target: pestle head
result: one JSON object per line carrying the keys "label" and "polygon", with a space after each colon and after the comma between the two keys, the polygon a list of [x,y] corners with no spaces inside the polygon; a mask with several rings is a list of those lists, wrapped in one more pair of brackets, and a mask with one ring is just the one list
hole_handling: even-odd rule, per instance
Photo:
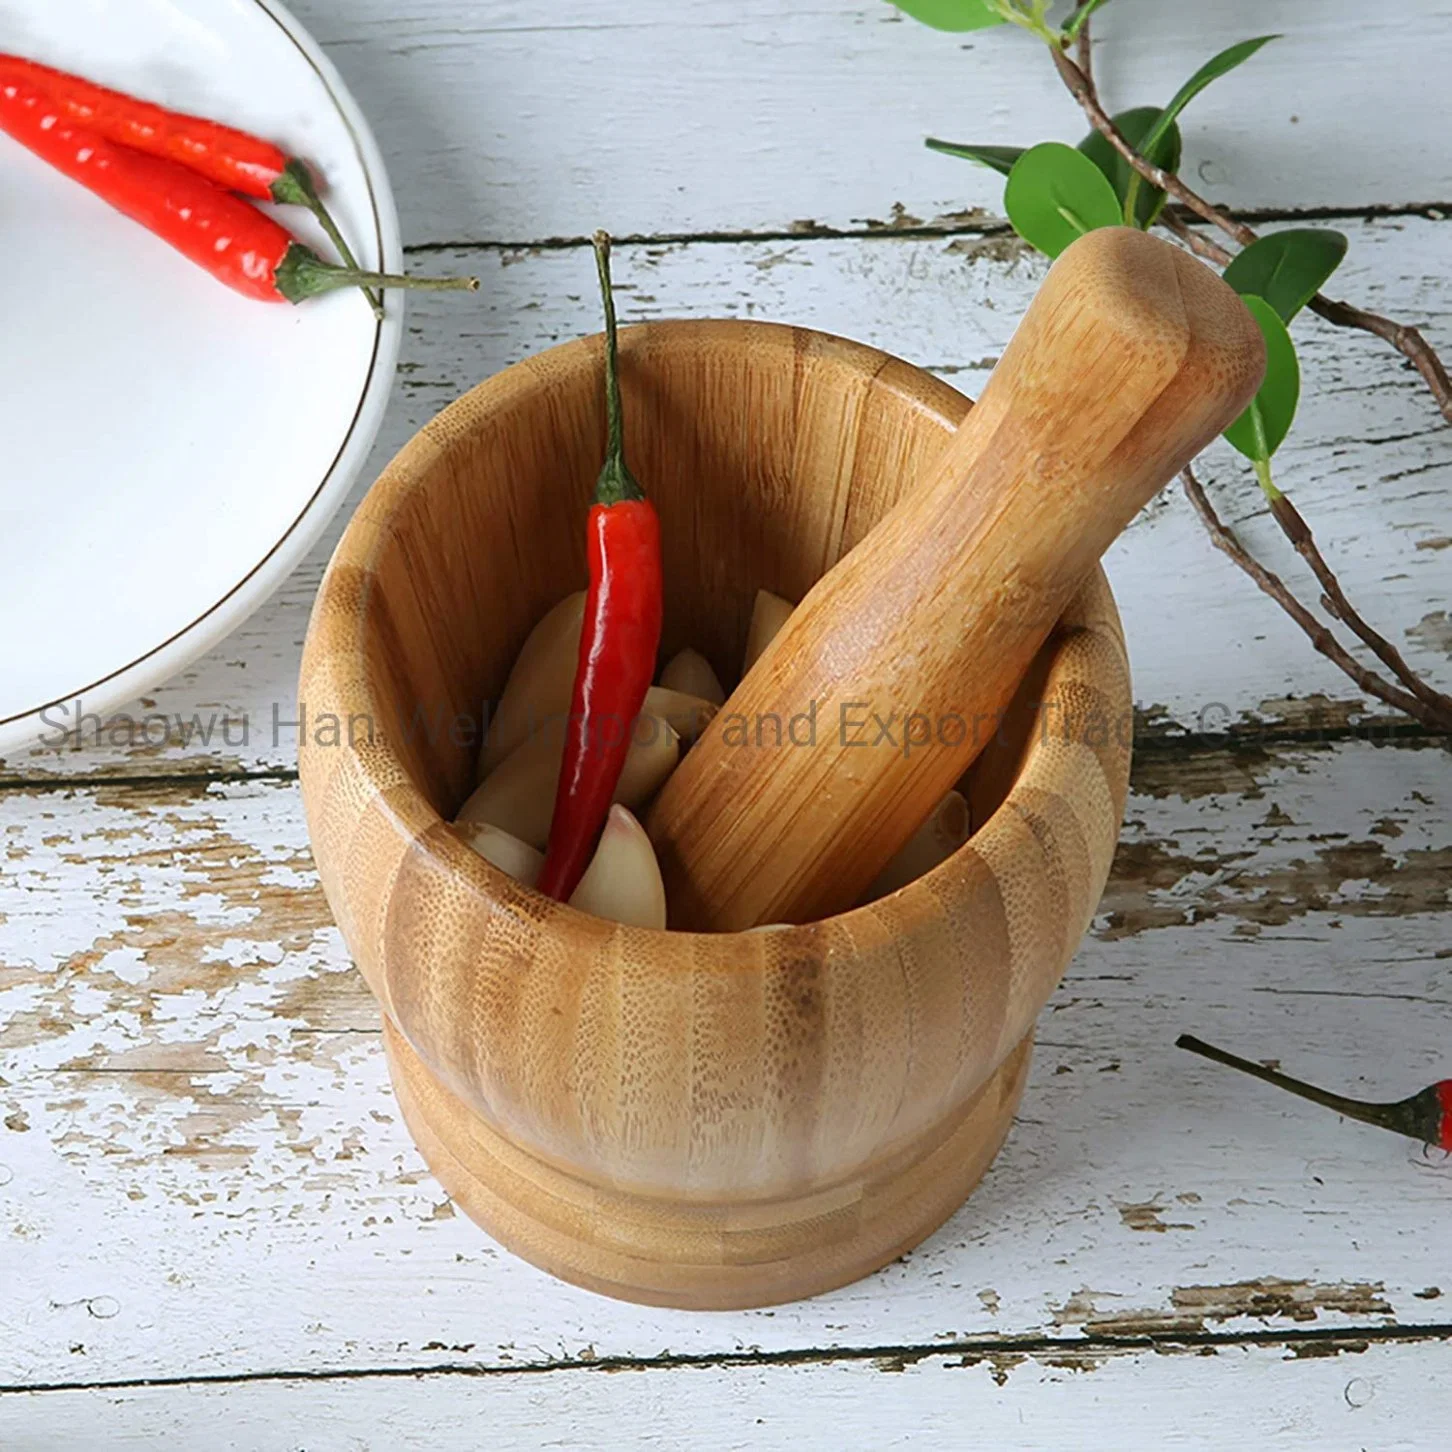
{"label": "pestle head", "polygon": [[[1075,590],[1139,508],[1245,407],[1264,374],[1264,345],[1255,321],[1225,282],[1184,251],[1132,228],[1090,232],[1063,253],[1051,269],[973,410],[939,459],[871,533],[819,580],[664,788],[648,820],[667,884],[673,928],[736,930],[771,921],[809,921],[849,907],[984,747],[1034,656]],[[858,740],[850,725],[910,716],[930,727],[918,750],[905,749],[900,734]],[[751,728],[756,721],[788,721],[809,711],[817,727],[807,745]],[[961,737],[931,729],[950,718],[968,723]]]}

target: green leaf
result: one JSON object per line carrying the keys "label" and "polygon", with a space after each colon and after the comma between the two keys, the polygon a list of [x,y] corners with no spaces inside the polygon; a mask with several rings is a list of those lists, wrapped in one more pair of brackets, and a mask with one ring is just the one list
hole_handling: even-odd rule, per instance
{"label": "green leaf", "polygon": [[1239,294],[1261,297],[1270,304],[1287,325],[1333,273],[1347,252],[1348,240],[1345,235],[1330,229],[1292,229],[1264,236],[1240,252],[1225,269],[1224,278]]}
{"label": "green leaf", "polygon": [[991,169],[1006,177],[1019,157],[1023,154],[1025,148],[987,145],[981,146],[948,142],[934,138],[927,138],[925,144],[928,148],[946,155],[968,159]]}
{"label": "green leaf", "polygon": [[1291,338],[1276,309],[1262,297],[1251,295],[1243,299],[1262,331],[1266,345],[1266,370],[1262,384],[1251,404],[1225,432],[1225,437],[1237,450],[1254,462],[1266,463],[1277,450],[1289,431],[1297,409],[1300,381],[1298,361]]}
{"label": "green leaf", "polygon": [[[1237,43],[1219,53],[1197,70],[1175,95],[1143,137],[1138,149],[1146,156],[1158,146],[1185,107],[1214,80],[1241,64],[1277,35],[1272,34]],[[1141,188],[1141,179],[1134,173],[1129,181],[1124,204],[1126,220],[1139,216],[1138,194]]]}
{"label": "green leaf", "polygon": [[1080,30],[1087,21],[1092,13],[1098,9],[1107,0],[1086,0],[1086,3],[1081,4],[1064,26],[1063,35],[1066,42],[1071,42],[1076,39]]}
{"label": "green leaf", "polygon": [[1089,230],[1120,224],[1120,207],[1112,188],[1100,170],[1083,154],[1060,142],[1044,142],[1028,150],[1014,163],[1005,187],[1004,204],[1010,221],[1021,238],[1053,258]]}
{"label": "green leaf", "polygon": [[1189,103],[1212,82],[1237,67],[1253,55],[1269,41],[1280,38],[1278,34],[1270,34],[1237,43],[1223,50],[1200,67],[1180,89],[1161,113],[1159,120],[1144,137],[1145,146],[1154,145],[1163,131],[1173,124]]}
{"label": "green leaf", "polygon": [[953,32],[965,32],[1003,23],[1003,17],[985,0],[890,0],[900,9],[913,18],[936,29]]}
{"label": "green leaf", "polygon": [[[1146,151],[1142,139],[1162,114],[1160,107],[1146,106],[1123,111],[1111,118],[1126,140],[1148,160],[1167,171],[1176,172],[1181,156],[1181,132],[1173,120],[1150,151]],[[1136,175],[1129,164],[1098,130],[1089,132],[1077,148],[1103,171],[1122,204],[1128,195],[1132,177]],[[1141,180],[1140,186],[1136,189],[1135,224],[1147,230],[1158,215],[1166,200],[1164,192]]]}

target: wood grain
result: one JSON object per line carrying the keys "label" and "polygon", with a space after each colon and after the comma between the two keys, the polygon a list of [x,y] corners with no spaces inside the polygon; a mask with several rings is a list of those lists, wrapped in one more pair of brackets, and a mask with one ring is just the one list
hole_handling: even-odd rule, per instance
{"label": "wood grain", "polygon": [[[1253,319],[1224,282],[1181,250],[1130,228],[1110,228],[1082,236],[1053,265],[978,402],[949,444],[907,484],[897,505],[816,583],[664,787],[649,817],[675,928],[740,931],[761,923],[811,921],[851,906],[990,741],[1053,623],[1131,517],[1250,402],[1264,370],[1264,345]],[[892,422],[867,416],[824,441],[829,448],[870,454]],[[1043,720],[1065,737],[1092,730],[1084,704],[1043,694]],[[1130,734],[1128,720],[1097,722],[1097,732]],[[783,722],[811,723],[785,740]]]}
{"label": "wood grain", "polygon": [[[1452,689],[1452,658],[1445,626],[1452,440],[1414,376],[1377,340],[1344,334],[1303,313],[1294,325],[1305,374],[1299,420],[1277,457],[1277,477],[1315,525],[1347,587],[1428,677]],[[623,246],[618,254],[623,316],[629,321],[680,316],[780,317],[857,338],[918,363],[970,394],[980,389],[1044,272],[1044,263],[1001,239],[880,237],[766,243]],[[1324,663],[1209,544],[1181,495],[1172,489],[1136,520],[1105,560],[1124,616],[1142,725],[1151,732],[1303,732],[1342,726],[1362,715],[1348,681]],[[311,602],[344,520],[340,518],[322,549],[228,643],[130,708],[112,732],[89,725],[79,746],[37,746],[0,766],[0,779],[294,769],[297,665]],[[466,321],[437,298],[414,301],[399,390],[366,483],[428,418],[484,377],[518,358],[598,327],[588,252],[567,249],[535,253],[473,249],[441,256],[437,268],[478,272],[485,284]],[[1351,251],[1339,277],[1345,292],[1452,338],[1452,225],[1413,218],[1331,222],[1352,234]],[[1316,587],[1267,517],[1245,462],[1217,443],[1200,464],[1220,510],[1310,600]],[[148,737],[139,724],[155,712],[166,718]]]}
{"label": "wood grain", "polygon": [[453,1202],[511,1250],[551,1273],[593,1291],[649,1305],[718,1310],[774,1305],[845,1283],[912,1250],[958,1208],[981,1179],[1009,1131],[1028,1071],[1031,1043],[1026,1038],[942,1125],[895,1149],[849,1183],[814,1187],[766,1202],[709,1195],[676,1198],[633,1194],[569,1172],[523,1152],[442,1087],[385,1018],[384,1035],[395,1091],[416,1143]]}
{"label": "wood grain", "polygon": [[[1009,27],[954,36],[916,25],[881,0],[744,0],[728,9],[658,0],[550,0],[295,0],[292,9],[318,35],[359,95],[384,147],[409,243],[498,240],[518,244],[584,237],[598,224],[622,236],[667,237],[952,225],[1001,213],[1002,178],[923,148],[924,136],[1025,146],[1050,138],[1074,144],[1089,128],[1035,40]],[[1452,17],[1434,0],[1370,10],[1358,0],[1324,0],[1296,17],[1295,31],[1207,90],[1185,117],[1185,173],[1214,199],[1234,208],[1339,209],[1452,201],[1452,161],[1437,149],[1407,145],[1437,112],[1445,81],[1440,59],[1452,50]],[[1158,0],[1116,0],[1094,18],[1101,85],[1110,109],[1164,103],[1196,68],[1224,47],[1283,24],[1252,0],[1175,7]],[[620,77],[604,123],[598,109],[600,76]]]}
{"label": "wood grain", "polygon": [[[358,740],[304,743],[299,762],[312,842],[329,903],[371,989],[443,1093],[413,1099],[435,1142],[457,1149],[479,1122],[518,1155],[507,1183],[490,1139],[466,1168],[511,1205],[512,1221],[465,1197],[498,1235],[567,1275],[618,1292],[690,1305],[738,1305],[810,1293],[874,1268],[941,1221],[951,1198],[904,1191],[1028,1032],[1091,917],[1108,869],[1127,784],[1129,686],[1117,616],[1101,573],[1090,576],[1046,646],[1045,697],[1103,725],[1098,734],[1054,723],[995,749],[1023,756],[1005,800],[963,850],[916,884],[844,917],[758,934],[670,935],[620,927],[550,903],[485,863],[446,822],[471,786],[477,740],[454,729],[497,693],[528,629],[582,580],[581,537],[557,521],[581,516],[603,444],[598,338],[543,353],[481,386],[423,428],[367,496],[328,568],[304,653],[300,692],[314,710],[366,725]],[[740,657],[757,588],[797,595],[885,513],[947,440],[967,404],[959,394],[894,358],[820,334],[761,323],[658,324],[622,334],[622,376],[633,466],[661,512],[666,596],[664,656],[691,642],[723,673]],[[669,1286],[605,1262],[612,1242],[633,1235],[641,1262],[673,1263],[697,1208],[746,1213],[779,1234],[774,1252],[677,1263]],[[619,1199],[575,1220],[573,1245],[544,1252],[517,1224],[557,1225],[558,1172]],[[820,1193],[851,1208],[838,1256],[820,1255],[820,1227],[801,1205]],[[982,1144],[998,1141],[1011,1101],[974,1123]]]}
{"label": "wood grain", "polygon": [[442,1452],[473,1452],[483,1425],[500,1444],[524,1452],[568,1446],[659,1449],[693,1444],[703,1426],[719,1427],[720,1446],[757,1452],[795,1452],[830,1437],[861,1446],[954,1445],[967,1425],[989,1445],[1093,1452],[1124,1446],[1201,1447],[1224,1435],[1224,1408],[1234,1406],[1237,1435],[1263,1452],[1299,1452],[1311,1445],[1403,1449],[1428,1445],[1421,1432],[1452,1420],[1452,1400],[1440,1345],[1411,1338],[1374,1343],[1352,1335],[1182,1349],[1123,1344],[987,1346],[889,1349],[862,1358],[792,1357],[767,1365],[739,1355],[702,1364],[581,1366],[541,1376],[481,1376],[459,1371],[424,1377],[377,1376],[328,1380],[278,1377],[258,1382],[0,1394],[0,1437],[19,1452],[42,1452],[49,1446],[148,1452],[162,1442],[234,1452],[277,1446],[307,1423],[309,1452],[389,1452],[406,1435]]}
{"label": "wood grain", "polygon": [[1271,744],[1140,757],[1119,860],[1097,920],[1045,1014],[1021,1111],[1004,1149],[967,1206],[905,1260],[830,1296],[764,1311],[699,1316],[605,1302],[552,1280],[491,1243],[447,1200],[409,1139],[390,1089],[375,1007],[318,890],[295,782],[0,790],[0,1100],[1,1386],[298,1372],[533,1368],[609,1358],[710,1357],[928,1345],[945,1332],[1007,1352],[1027,1337],[1067,1350],[1085,1337],[1144,1336],[1168,1354],[1186,1333],[1347,1332],[1446,1324],[1449,1286],[1440,1249],[1449,1172],[1393,1138],[1244,1084],[1172,1048],[1186,1029],[1366,1097],[1392,1098],[1448,1073],[1452,819],[1446,751],[1348,742],[1329,749]]}

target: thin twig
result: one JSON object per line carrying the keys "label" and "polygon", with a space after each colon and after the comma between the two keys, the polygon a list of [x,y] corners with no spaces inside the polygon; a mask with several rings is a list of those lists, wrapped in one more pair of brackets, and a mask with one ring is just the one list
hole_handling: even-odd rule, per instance
{"label": "thin twig", "polygon": [[[1370,626],[1350,602],[1336,575],[1322,554],[1309,525],[1291,501],[1282,493],[1270,500],[1272,513],[1285,536],[1311,568],[1324,592],[1324,603],[1329,613],[1343,622],[1369,647],[1396,678],[1442,717],[1444,726],[1452,730],[1452,697],[1436,690],[1421,679],[1391,642]],[[1166,226],[1194,252],[1222,265],[1229,261],[1229,254],[1215,242],[1205,238],[1177,218],[1161,217]],[[1432,364],[1440,370],[1440,364],[1432,354]]]}
{"label": "thin twig", "polygon": [[[1186,185],[1177,174],[1165,171],[1140,155],[1113,123],[1100,102],[1092,78],[1057,45],[1049,48],[1059,75],[1092,124],[1137,173],[1244,248],[1259,239],[1253,228],[1217,208]],[[1312,310],[1335,325],[1365,331],[1386,341],[1417,368],[1445,419],[1452,423],[1452,380],[1436,352],[1418,329],[1319,294],[1309,300]],[[1202,256],[1215,257],[1208,239],[1199,238],[1175,219],[1165,218],[1166,224]]]}
{"label": "thin twig", "polygon": [[1298,624],[1316,650],[1332,662],[1368,694],[1401,711],[1434,730],[1445,729],[1437,714],[1416,696],[1400,689],[1358,662],[1336,639],[1330,630],[1314,617],[1295,597],[1280,578],[1255,560],[1218,516],[1191,468],[1187,466],[1180,474],[1184,489],[1217,547],[1235,563]]}
{"label": "thin twig", "polygon": [[1435,714],[1443,730],[1452,730],[1452,697],[1435,689],[1422,680],[1407,664],[1400,652],[1362,617],[1347,598],[1338,578],[1322,554],[1309,525],[1291,501],[1282,493],[1277,493],[1270,501],[1271,510],[1283,532],[1314,573],[1324,592],[1323,605],[1332,616],[1342,621],[1377,657],[1388,670]]}
{"label": "thin twig", "polygon": [[1188,249],[1197,255],[1222,267],[1227,266],[1232,259],[1233,254],[1216,242],[1193,229],[1174,213],[1165,211],[1160,214],[1158,221],[1183,242]]}
{"label": "thin twig", "polygon": [[1317,293],[1307,305],[1320,316],[1337,326],[1363,330],[1386,341],[1414,365],[1432,394],[1444,418],[1452,423],[1452,380],[1436,352],[1418,329]]}
{"label": "thin twig", "polygon": [[[1076,42],[1076,63],[1092,89],[1094,85],[1092,63],[1092,44],[1090,32],[1091,22],[1086,16],[1079,30]],[[1076,10],[1083,8],[1091,0],[1077,0]]]}
{"label": "thin twig", "polygon": [[1102,107],[1092,80],[1059,46],[1051,47],[1051,55],[1062,79],[1093,125],[1119,154],[1144,178],[1212,225],[1217,226],[1244,247],[1257,239],[1257,235],[1251,228],[1221,212],[1191,189],[1175,174],[1153,164],[1140,155],[1126,139]]}

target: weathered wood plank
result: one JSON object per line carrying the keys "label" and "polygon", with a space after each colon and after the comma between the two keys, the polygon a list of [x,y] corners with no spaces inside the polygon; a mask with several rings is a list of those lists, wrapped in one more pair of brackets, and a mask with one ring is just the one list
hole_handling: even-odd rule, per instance
{"label": "weathered wood plank", "polygon": [[1129,1447],[1196,1447],[1222,1444],[1232,1407],[1236,1442],[1269,1452],[1324,1445],[1374,1447],[1384,1452],[1427,1446],[1427,1433],[1452,1418],[1452,1386],[1445,1374],[1446,1347],[1435,1342],[1371,1343],[1352,1340],[1220,1346],[1171,1355],[1141,1347],[975,1351],[863,1359],[557,1371],[544,1375],[378,1377],[323,1381],[297,1380],[0,1394],[0,1439],[15,1452],[63,1447],[125,1449],[204,1446],[227,1452],[296,1444],[303,1428],[309,1452],[368,1452],[406,1445],[472,1452],[486,1427],[490,1445],[520,1449],[570,1447],[671,1448],[709,1444],[724,1449],[784,1449],[836,1445],[884,1448],[963,1445],[969,1427],[973,1446],[1050,1447],[1067,1452]]}
{"label": "weathered wood plank", "polygon": [[[1446,616],[1452,536],[1452,438],[1416,378],[1385,345],[1305,317],[1297,325],[1306,371],[1302,417],[1276,464],[1283,485],[1300,502],[1351,593],[1422,671],[1452,686],[1452,630]],[[1043,263],[1008,238],[877,238],[764,243],[630,246],[618,259],[623,309],[628,318],[727,315],[789,320],[864,339],[930,367],[970,393],[978,390],[1043,274]],[[1177,490],[1147,509],[1111,554],[1109,564],[1127,626],[1140,706],[1156,723],[1218,731],[1247,719],[1304,727],[1317,717],[1332,726],[1352,718],[1357,693],[1230,564],[1214,551]],[[211,655],[124,714],[118,726],[88,721],[84,749],[19,753],[3,765],[8,776],[291,768],[295,758],[294,693],[300,645],[322,569],[343,521],[272,602]],[[597,327],[592,271],[581,250],[493,251],[451,253],[438,261],[483,273],[479,303],[426,298],[416,305],[397,395],[366,482],[415,429],[474,382],[524,355]],[[1426,323],[1435,339],[1452,340],[1452,224],[1387,219],[1350,225],[1353,248],[1339,283],[1350,298]],[[1206,474],[1227,517],[1314,602],[1306,572],[1265,516],[1249,473],[1224,444],[1207,454]],[[87,712],[84,703],[54,713],[56,727],[72,725]],[[136,725],[154,710],[169,720],[164,724]]]}
{"label": "weathered wood plank", "polygon": [[[1250,1446],[1414,1446],[1451,1415],[1444,1346],[1446,1163],[1173,1052],[1181,1028],[1368,1094],[1398,1095],[1448,1071],[1452,826],[1445,750],[1368,744],[1142,754],[1120,861],[1099,922],[1046,1015],[1024,1115],[980,1194],[930,1243],[866,1283],[804,1306],[706,1319],[604,1303],[523,1267],[454,1214],[407,1140],[387,1086],[374,1016],[318,893],[291,781],[293,684],[306,615],[336,530],[310,563],[229,643],[137,706],[197,727],[13,757],[0,785],[0,1386],[220,1376],[214,1384],[0,1393],[4,1446],[276,1445],[307,1425],[309,1446],[477,1445],[481,1421],[503,1445],[693,1442],[769,1446],[854,1438],[1054,1445],[1200,1444],[1219,1435],[1227,1406]],[[440,245],[577,237],[599,223],[651,238],[746,237],[621,248],[627,316],[765,315],[841,331],[916,359],[976,392],[1043,270],[995,227],[997,179],[921,150],[925,131],[1003,142],[1079,135],[1079,116],[1022,35],[942,37],[902,21],[881,0],[751,1],[709,15],[662,0],[564,0],[546,9],[516,0],[291,0],[353,83],[390,157],[409,241],[486,277],[479,304],[423,300],[372,473],[423,420],[482,375],[597,323],[589,264],[578,249]],[[1195,104],[1186,173],[1238,208],[1403,209],[1452,197],[1446,149],[1406,144],[1438,110],[1452,15],[1429,0],[1383,17],[1350,0],[1323,0],[1283,39]],[[1305,320],[1306,405],[1280,471],[1366,611],[1443,685],[1452,684],[1446,598],[1452,446],[1414,378],[1381,345]],[[1151,730],[1262,722],[1274,732],[1356,720],[1354,694],[1208,546],[1177,496],[1140,520],[1111,558]],[[1160,98],[1209,52],[1273,23],[1249,0],[1180,8],[1118,0],[1100,18],[1099,76],[1114,106]],[[1452,337],[1452,228],[1431,215],[1343,223],[1354,243],[1339,292]],[[1289,578],[1305,581],[1223,452],[1206,471],[1223,509]],[[340,1379],[230,1382],[237,1375],[334,1372]],[[587,1369],[603,1357],[639,1368],[613,1377]]]}
{"label": "weathered wood plank", "polygon": [[[1077,140],[1088,128],[1038,43],[1010,29],[954,37],[924,29],[879,0],[816,0],[811,5],[748,0],[729,7],[683,6],[671,0],[554,0],[546,7],[524,0],[296,0],[292,8],[320,39],[356,91],[389,159],[409,241],[527,241],[586,234],[596,225],[645,236],[937,223],[980,207],[999,212],[1002,185],[988,173],[924,151],[923,136],[1027,145],[1043,139]],[[1452,47],[1452,15],[1431,0],[1378,11],[1352,0],[1325,0],[1296,11],[1293,32],[1197,100],[1187,118],[1185,173],[1214,197],[1236,207],[1357,207],[1452,198],[1452,161],[1441,147],[1414,144],[1442,113],[1443,58]],[[1100,85],[1111,108],[1164,102],[1194,69],[1219,49],[1285,21],[1249,0],[1185,6],[1118,0],[1097,16]]]}
{"label": "weathered wood plank", "polygon": [[1449,1164],[1175,1052],[1172,1039],[1187,1029],[1367,1095],[1397,1096],[1445,1074],[1452,984],[1452,809],[1446,751],[1355,743],[1324,749],[1273,747],[1141,760],[1120,862],[1100,919],[1047,1012],[1022,1117],[980,1193],[927,1245],[867,1282],[804,1305],[706,1318],[611,1304],[556,1284],[506,1255],[454,1212],[409,1144],[388,1090],[371,1001],[352,971],[314,883],[292,784],[269,782],[139,789],[100,785],[0,792],[0,1120],[0,1385],[402,1367],[542,1365],[582,1358],[920,1344],[967,1337],[1172,1336],[1269,1328],[1379,1327],[1434,1322],[1449,1287],[1441,1244]]}

